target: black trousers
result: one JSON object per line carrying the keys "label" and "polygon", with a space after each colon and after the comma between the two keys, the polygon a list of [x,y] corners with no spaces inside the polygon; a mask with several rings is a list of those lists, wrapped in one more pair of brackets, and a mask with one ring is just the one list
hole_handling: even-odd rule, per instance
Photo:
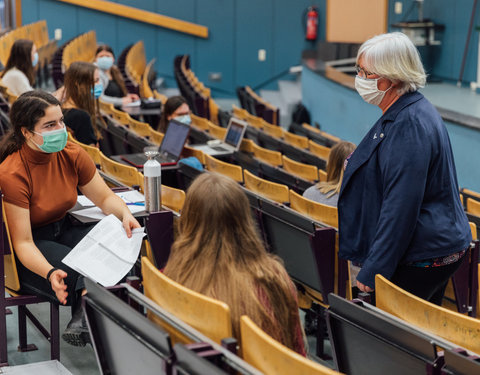
{"label": "black trousers", "polygon": [[[50,264],[54,267],[61,269],[67,273],[67,277],[63,280],[67,286],[67,305],[72,306],[72,312],[76,309],[80,300],[81,291],[84,287],[83,276],[64,264],[62,260],[81,239],[93,228],[94,224],[82,226],[78,225],[73,225],[67,216],[64,219],[39,228],[32,229],[33,238],[35,244]],[[17,270],[18,270],[22,293],[32,294],[41,296],[58,303],[58,300],[48,281],[42,277],[24,267],[17,258]]]}
{"label": "black trousers", "polygon": [[391,280],[394,284],[411,293],[434,304],[441,305],[445,290],[449,280],[465,260],[466,256],[464,256],[456,262],[443,266],[425,268],[405,265],[400,265],[396,270]]}

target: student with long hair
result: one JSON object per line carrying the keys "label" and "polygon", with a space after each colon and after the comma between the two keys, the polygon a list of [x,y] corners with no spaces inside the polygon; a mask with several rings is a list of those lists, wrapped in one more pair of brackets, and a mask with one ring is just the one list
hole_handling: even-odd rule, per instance
{"label": "student with long hair", "polygon": [[97,100],[103,90],[99,76],[99,72],[96,66],[90,63],[84,62],[73,62],[65,73],[64,82],[64,103],[63,101],[64,121],[68,128],[72,130],[74,137],[83,144],[98,146],[98,140],[100,136],[96,121],[97,105],[96,98]]}
{"label": "student with long hair", "polygon": [[67,212],[77,203],[77,188],[106,214],[113,214],[121,220],[129,238],[132,229],[140,226],[124,202],[109,189],[97,171],[93,161],[83,149],[75,144],[67,141],[67,134],[59,101],[51,95],[42,91],[31,91],[21,95],[13,104],[10,111],[12,130],[4,137],[0,146],[0,185],[15,254],[18,260],[17,267],[22,293],[39,295],[55,302],[72,306],[72,317],[62,337],[72,345],[83,346],[89,340],[88,331],[81,308],[81,295],[85,294],[83,277],[62,263],[62,260],[93,226],[74,226],[67,216]]}
{"label": "student with long hair", "polygon": [[25,92],[32,90],[35,80],[35,71],[34,67],[38,64],[38,55],[37,50],[34,44],[31,40],[24,39],[20,39],[15,41],[11,48],[8,60],[2,75],[2,84],[8,88],[11,93],[18,96]]}
{"label": "student with long hair", "polygon": [[128,93],[124,80],[120,71],[114,63],[115,61],[115,56],[113,50],[110,46],[104,44],[97,47],[95,58],[95,63],[100,72],[100,80],[102,83],[104,90],[101,97],[103,101],[117,105],[124,105],[139,100],[138,94]]}
{"label": "student with long hair", "polygon": [[240,338],[239,320],[242,315],[247,315],[268,334],[283,344],[303,355],[305,351],[296,295],[295,288],[279,258],[267,252],[256,230],[251,214],[247,197],[237,183],[222,175],[205,173],[196,178],[188,190],[185,203],[179,223],[179,234],[173,245],[164,273],[173,280],[195,291],[227,303],[231,311],[234,338]]}
{"label": "student with long hair", "polygon": [[184,97],[180,96],[171,96],[165,103],[161,115],[157,130],[163,133],[165,133],[167,129],[169,121],[172,119],[174,119],[187,124],[191,124],[190,110],[189,106],[187,102]]}
{"label": "student with long hair", "polygon": [[327,164],[327,181],[320,182],[306,190],[303,195],[306,198],[327,205],[336,207],[343,178],[344,166],[345,161],[350,154],[352,154],[356,147],[353,143],[342,141],[333,146],[330,152]]}

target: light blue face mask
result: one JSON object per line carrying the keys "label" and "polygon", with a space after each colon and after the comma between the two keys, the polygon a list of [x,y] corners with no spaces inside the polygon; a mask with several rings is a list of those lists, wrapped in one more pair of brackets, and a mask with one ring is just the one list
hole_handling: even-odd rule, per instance
{"label": "light blue face mask", "polygon": [[35,132],[34,133],[43,137],[43,144],[39,145],[32,140],[33,143],[41,150],[46,153],[51,153],[58,152],[63,150],[67,142],[68,134],[66,130],[66,126],[64,124],[63,128],[45,132],[41,133]]}
{"label": "light blue face mask", "polygon": [[182,123],[189,125],[191,124],[191,118],[189,114],[185,114],[187,115],[183,115],[175,117],[174,119]]}
{"label": "light blue face mask", "polygon": [[103,91],[103,85],[100,83],[96,83],[98,84],[95,84],[93,89],[92,90],[92,94],[93,94],[95,99],[97,99],[102,95]]}
{"label": "light blue face mask", "polygon": [[105,71],[109,70],[113,65],[114,60],[112,57],[106,56],[101,56],[103,57],[99,57],[96,61],[96,65],[101,69]]}
{"label": "light blue face mask", "polygon": [[34,67],[38,64],[39,58],[39,56],[37,52],[34,55],[32,62],[32,66]]}

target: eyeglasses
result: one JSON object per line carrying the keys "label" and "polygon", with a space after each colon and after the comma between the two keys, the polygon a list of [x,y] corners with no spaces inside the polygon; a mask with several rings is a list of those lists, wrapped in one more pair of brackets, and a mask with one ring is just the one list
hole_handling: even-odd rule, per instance
{"label": "eyeglasses", "polygon": [[363,68],[358,65],[356,65],[355,68],[356,74],[360,76],[361,77],[366,77],[370,75],[376,75],[376,73],[369,72],[367,71]]}

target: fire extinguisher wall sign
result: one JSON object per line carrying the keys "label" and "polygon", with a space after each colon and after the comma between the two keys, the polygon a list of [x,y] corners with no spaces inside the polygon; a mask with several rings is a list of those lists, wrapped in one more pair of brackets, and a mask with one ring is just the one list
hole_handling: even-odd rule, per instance
{"label": "fire extinguisher wall sign", "polygon": [[307,14],[306,35],[306,40],[313,41],[317,40],[318,26],[318,11],[316,7],[312,6],[307,8]]}

